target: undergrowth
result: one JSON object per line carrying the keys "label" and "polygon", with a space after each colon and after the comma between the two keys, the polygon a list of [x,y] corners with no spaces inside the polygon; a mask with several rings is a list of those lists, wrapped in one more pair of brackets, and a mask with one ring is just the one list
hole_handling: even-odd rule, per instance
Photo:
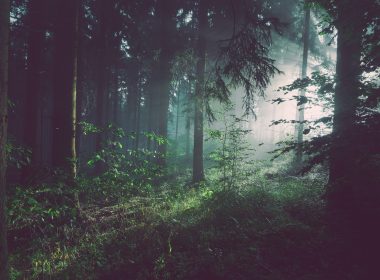
{"label": "undergrowth", "polygon": [[[130,195],[106,205],[87,203],[80,213],[70,213],[67,201],[45,202],[38,198],[41,190],[35,190],[10,202],[14,204],[13,211],[22,211],[26,207],[36,207],[21,221],[12,218],[11,274],[13,279],[286,279],[328,279],[325,275],[326,271],[325,238],[323,230],[323,181],[282,176],[271,179],[261,172],[254,172],[249,183],[240,187],[226,188],[217,180],[211,180],[196,189],[188,187],[184,178],[165,183],[156,191]],[[45,186],[45,200],[49,191]],[[10,213],[10,217],[16,217],[18,213]]]}

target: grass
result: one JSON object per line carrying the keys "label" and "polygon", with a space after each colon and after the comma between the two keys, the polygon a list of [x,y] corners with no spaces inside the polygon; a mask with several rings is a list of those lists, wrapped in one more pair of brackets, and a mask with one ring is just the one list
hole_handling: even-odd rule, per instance
{"label": "grass", "polygon": [[326,241],[323,230],[323,214],[324,204],[320,197],[323,192],[323,181],[317,180],[277,177],[269,180],[261,174],[252,175],[252,182],[236,189],[221,189],[212,180],[198,189],[188,189],[182,181],[169,183],[159,191],[143,197],[131,197],[114,205],[102,206],[91,205],[85,208],[77,221],[73,225],[64,224],[56,227],[57,234],[50,234],[40,238],[33,236],[33,242],[25,246],[20,246],[13,250],[11,262],[13,279],[214,279],[260,279],[264,280],[287,279],[329,279],[326,275],[327,268]]}

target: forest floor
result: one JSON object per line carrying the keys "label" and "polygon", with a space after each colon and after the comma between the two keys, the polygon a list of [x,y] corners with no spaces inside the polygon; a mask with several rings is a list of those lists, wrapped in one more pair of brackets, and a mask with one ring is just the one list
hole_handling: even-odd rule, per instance
{"label": "forest floor", "polygon": [[169,183],[160,190],[146,196],[135,196],[105,205],[86,205],[77,220],[63,223],[58,226],[52,225],[50,230],[41,227],[27,233],[11,232],[13,239],[11,253],[11,269],[12,279],[212,279],[256,279],[260,280],[289,279],[305,280],[320,279],[337,279],[328,274],[329,258],[323,221],[324,203],[321,197],[324,190],[324,180],[281,176],[268,176],[257,173],[249,183],[237,188],[221,188],[208,182],[195,190],[177,182]]}

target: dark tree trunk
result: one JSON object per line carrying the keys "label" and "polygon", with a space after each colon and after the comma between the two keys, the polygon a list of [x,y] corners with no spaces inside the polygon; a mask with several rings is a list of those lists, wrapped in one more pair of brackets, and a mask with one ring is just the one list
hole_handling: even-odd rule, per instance
{"label": "dark tree trunk", "polygon": [[[156,61],[152,61],[152,70],[150,76],[148,87],[147,103],[148,123],[148,132],[158,134],[158,96],[157,91],[158,93],[159,77],[159,65]],[[148,137],[147,142],[147,148],[151,151],[157,151],[157,146],[155,141],[152,141],[151,137]]]}
{"label": "dark tree trunk", "polygon": [[186,160],[189,160],[190,158],[190,149],[191,137],[190,133],[191,127],[191,120],[190,115],[191,114],[187,113],[186,118],[186,146],[185,148]]}
{"label": "dark tree trunk", "polygon": [[[168,114],[170,97],[171,69],[171,62],[173,58],[172,37],[176,28],[175,14],[176,10],[175,6],[168,0],[159,0],[157,3],[156,21],[157,27],[156,34],[158,35],[157,40],[158,44],[156,48],[159,54],[157,63],[153,58],[152,69],[149,83],[148,104],[148,131],[156,134],[161,137],[167,138],[168,124]],[[159,145],[148,138],[148,149],[158,152],[157,161],[158,164],[163,167],[166,165],[166,158],[167,146],[166,142]]]}
{"label": "dark tree trunk", "polygon": [[[363,19],[365,18],[364,4],[360,1],[336,0],[338,15],[337,21],[338,37],[337,62],[336,69],[336,87],[334,101],[333,143],[331,149],[329,187],[327,193],[327,206],[330,230],[342,245],[343,252],[339,256],[345,267],[352,267],[359,264],[369,266],[376,261],[380,243],[378,240],[380,232],[377,226],[380,217],[379,202],[379,185],[371,183],[371,175],[364,172],[363,165],[368,164],[362,160],[363,156],[360,152],[362,140],[356,125],[356,112],[358,104],[359,90],[359,76],[361,72],[360,66],[364,25]],[[361,267],[362,275],[359,279],[370,279],[370,269]]]}
{"label": "dark tree trunk", "polygon": [[140,106],[139,101],[139,61],[134,57],[129,65],[128,78],[128,84],[127,107],[127,133],[133,135],[133,137],[128,138],[127,143],[128,141],[128,148],[133,149],[136,145],[137,130],[138,108]]}
{"label": "dark tree trunk", "polygon": [[75,176],[76,168],[74,163],[76,159],[75,144],[76,110],[76,93],[77,71],[77,21],[77,0],[58,0],[57,4],[54,40],[55,53],[54,86],[54,104],[53,127],[53,166],[62,169],[68,174],[72,180]]}
{"label": "dark tree trunk", "polygon": [[194,99],[195,103],[194,111],[195,109],[194,120],[194,139],[193,162],[193,183],[197,184],[204,180],[203,153],[203,125],[204,103],[204,90],[206,58],[206,41],[205,32],[208,26],[207,8],[206,7],[205,0],[200,0],[200,4],[198,14],[198,41],[196,49],[197,60],[196,71],[196,80],[195,95]]}
{"label": "dark tree trunk", "polygon": [[134,149],[138,152],[140,139],[140,135],[141,133],[140,129],[140,125],[141,101],[141,93],[140,84],[136,103],[136,117],[135,124],[136,136]]}
{"label": "dark tree trunk", "polygon": [[[355,8],[351,6],[351,1],[339,0],[337,25],[338,31],[338,45],[337,54],[336,77],[337,81],[334,99],[334,110],[333,133],[334,138],[331,151],[330,162],[330,171],[329,182],[331,187],[330,192],[330,202],[332,205],[350,202],[344,198],[348,192],[351,192],[351,188],[346,186],[350,182],[350,177],[355,168],[355,145],[352,141],[355,133],[355,121],[359,92],[360,59],[363,28],[359,23],[351,19],[355,14],[360,15],[360,7]],[[361,6],[358,3],[353,6]]]}
{"label": "dark tree trunk", "polygon": [[[78,58],[77,65],[77,79],[77,108],[76,112],[77,118],[77,124],[84,121],[84,118],[81,112],[85,111],[86,101],[85,103],[86,93],[86,59],[85,55],[86,55],[84,35],[82,30],[85,18],[84,13],[84,7],[83,2],[79,0],[78,15],[77,44],[77,54]],[[76,150],[78,154],[77,157],[80,158],[82,157],[82,149],[81,149],[83,138],[83,134],[78,125],[77,125]]]}
{"label": "dark tree trunk", "polygon": [[179,87],[178,87],[176,109],[176,117],[175,134],[175,139],[176,151],[175,151],[177,154],[178,140],[179,129],[180,111],[180,104],[181,98],[180,100],[182,88],[182,83],[180,83]]}
{"label": "dark tree trunk", "polygon": [[[159,32],[160,36],[160,51],[158,79],[157,90],[156,94],[157,102],[158,123],[157,130],[158,135],[168,139],[168,118],[170,95],[170,89],[172,76],[171,71],[171,62],[173,58],[173,52],[171,44],[171,36],[173,36],[176,25],[174,18],[176,10],[173,8],[173,4],[168,0],[160,0],[158,4],[157,12],[160,22],[160,28]],[[158,164],[164,168],[166,165],[167,143],[165,142],[158,146]]]}
{"label": "dark tree trunk", "polygon": [[116,61],[113,67],[112,87],[112,94],[113,92],[112,101],[112,105],[113,107],[111,111],[111,116],[112,122],[116,127],[120,127],[119,119],[120,97],[118,90],[119,88],[119,81],[118,79],[119,75],[118,70],[119,70],[117,62]]}
{"label": "dark tree trunk", "polygon": [[28,71],[27,86],[27,93],[25,105],[25,119],[24,140],[27,147],[31,149],[32,153],[31,161],[31,165],[26,168],[23,173],[24,179],[28,178],[35,167],[41,164],[41,139],[38,139],[38,123],[41,118],[41,107],[40,103],[42,95],[42,87],[43,59],[45,35],[46,28],[45,24],[46,14],[46,2],[42,0],[33,0],[29,2],[28,10],[29,16],[29,24],[30,30],[28,44],[28,54],[27,67]]}
{"label": "dark tree trunk", "polygon": [[6,169],[7,159],[6,151],[7,137],[8,115],[7,109],[8,103],[8,58],[9,36],[10,0],[2,0],[0,3],[0,279],[7,280],[9,276],[8,273],[7,227],[6,214]]}
{"label": "dark tree trunk", "polygon": [[187,103],[186,114],[186,145],[185,149],[186,157],[186,161],[189,160],[190,160],[191,154],[190,148],[191,138],[191,134],[190,136],[192,114],[194,114],[192,109],[194,105],[191,101],[192,91],[192,84],[190,80],[188,83]]}
{"label": "dark tree trunk", "polygon": [[[109,9],[110,3],[106,0],[100,0],[99,14],[100,12],[98,24],[99,31],[97,40],[98,46],[97,84],[96,89],[96,124],[99,128],[104,129],[107,123],[107,106],[108,104],[107,79],[108,68],[109,64],[107,63],[109,48],[108,43],[109,15]],[[98,133],[96,137],[96,151],[98,152],[101,150],[104,137],[104,133]]]}

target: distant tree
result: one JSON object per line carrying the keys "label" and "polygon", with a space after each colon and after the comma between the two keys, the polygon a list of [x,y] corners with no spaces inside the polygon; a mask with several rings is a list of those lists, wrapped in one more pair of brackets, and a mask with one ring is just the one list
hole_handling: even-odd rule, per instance
{"label": "distant tree", "polygon": [[[110,25],[112,10],[113,8],[109,0],[101,0],[94,3],[96,8],[94,8],[97,19],[95,43],[97,47],[96,54],[97,54],[96,73],[96,124],[99,128],[104,129],[108,120],[109,91],[108,93],[110,66],[109,62],[110,56],[110,40],[111,36],[110,31]],[[98,153],[101,149],[104,138],[104,133],[98,133],[96,136],[96,150]]]}
{"label": "distant tree", "polygon": [[137,149],[139,140],[139,133],[140,135],[139,126],[139,118],[141,98],[141,89],[139,86],[141,63],[137,58],[133,57],[127,65],[127,84],[128,88],[127,103],[127,132],[133,135],[133,137],[130,137],[129,144],[129,148],[133,149]]}
{"label": "distant tree", "polygon": [[[301,88],[299,95],[299,105],[297,109],[297,119],[298,123],[296,129],[296,138],[298,145],[296,152],[296,160],[295,158],[296,170],[302,163],[302,146],[304,129],[304,125],[303,123],[304,119],[305,103],[304,104],[306,90]],[[311,10],[309,4],[305,4],[304,28],[303,37],[303,52],[301,72],[301,79],[305,79],[307,77],[308,57],[309,53],[310,37],[310,16]]]}
{"label": "distant tree", "polygon": [[0,1],[0,279],[8,280],[8,261],[7,238],[6,204],[6,163],[7,153],[6,149],[7,145],[7,133],[8,115],[7,111],[8,103],[8,64],[9,30],[10,6],[10,1],[6,0]]}
{"label": "distant tree", "polygon": [[[167,139],[168,135],[168,118],[170,99],[170,93],[172,77],[171,68],[171,64],[176,51],[174,39],[176,35],[176,14],[178,7],[178,1],[158,0],[154,6],[155,15],[153,23],[157,26],[153,26],[155,41],[153,47],[150,51],[154,53],[153,58],[151,74],[149,84],[149,121],[149,130],[159,136]],[[166,166],[167,141],[165,141],[152,149],[158,151],[157,163],[162,167]]]}
{"label": "distant tree", "polygon": [[197,42],[195,52],[197,61],[195,78],[196,76],[196,82],[194,98],[194,138],[193,161],[193,183],[197,184],[204,180],[203,153],[203,125],[205,90],[206,50],[206,34],[208,26],[208,15],[207,0],[200,0],[197,15],[198,26],[197,29]]}
{"label": "distant tree", "polygon": [[[194,184],[203,179],[203,166],[201,162],[203,155],[202,147],[203,135],[203,124],[199,124],[204,115],[200,111],[201,109],[212,121],[213,117],[210,101],[215,100],[225,103],[230,101],[231,90],[241,87],[245,90],[244,103],[247,114],[253,113],[256,96],[264,95],[264,90],[269,83],[274,74],[280,72],[274,65],[274,61],[268,57],[269,47],[271,40],[271,29],[277,25],[275,20],[264,16],[265,8],[255,1],[241,1],[237,2],[202,0],[198,5],[198,12],[201,11],[202,6],[206,4],[206,20],[198,15],[198,29],[204,21],[206,26],[211,21],[207,35],[207,43],[204,35],[205,29],[201,31],[202,36],[195,48],[198,61],[196,73],[196,83],[203,82],[203,97],[199,93],[196,85],[195,96],[194,144],[193,177]],[[208,63],[203,68],[203,44]],[[200,74],[202,68],[205,73],[207,67],[207,72],[203,78]]]}

